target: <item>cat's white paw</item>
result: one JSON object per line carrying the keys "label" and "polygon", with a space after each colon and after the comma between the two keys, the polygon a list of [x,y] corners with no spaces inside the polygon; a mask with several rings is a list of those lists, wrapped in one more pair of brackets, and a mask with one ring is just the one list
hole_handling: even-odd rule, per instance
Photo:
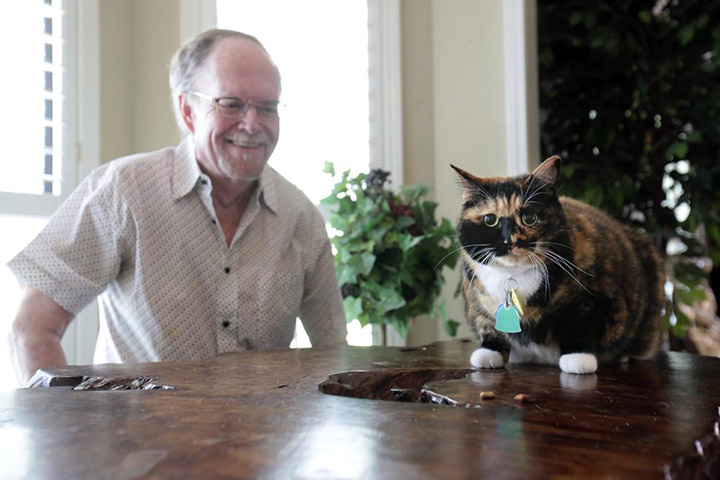
{"label": "cat's white paw", "polygon": [[500,368],[504,366],[504,360],[502,354],[496,351],[484,348],[479,348],[473,352],[470,358],[470,363],[477,368]]}
{"label": "cat's white paw", "polygon": [[594,373],[597,369],[597,360],[595,355],[586,353],[574,353],[572,354],[566,354],[561,356],[559,360],[559,366],[563,372],[577,374],[585,374]]}

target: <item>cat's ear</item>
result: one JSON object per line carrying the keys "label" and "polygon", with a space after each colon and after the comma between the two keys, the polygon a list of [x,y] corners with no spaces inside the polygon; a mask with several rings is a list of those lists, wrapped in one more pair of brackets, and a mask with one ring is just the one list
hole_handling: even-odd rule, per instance
{"label": "cat's ear", "polygon": [[532,172],[530,179],[535,179],[547,186],[554,187],[556,184],[559,177],[561,161],[559,156],[555,155],[548,158]]}
{"label": "cat's ear", "polygon": [[482,179],[471,174],[462,169],[451,164],[450,166],[458,173],[459,184],[462,189],[463,199],[464,203],[470,201],[474,195],[478,193],[479,190],[482,191]]}

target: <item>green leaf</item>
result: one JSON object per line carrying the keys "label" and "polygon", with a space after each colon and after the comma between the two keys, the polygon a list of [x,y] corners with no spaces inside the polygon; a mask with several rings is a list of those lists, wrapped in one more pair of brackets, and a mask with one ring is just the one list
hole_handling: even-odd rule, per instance
{"label": "green leaf", "polygon": [[438,308],[441,313],[442,323],[445,330],[448,335],[452,337],[456,337],[458,326],[459,328],[459,322],[449,318],[446,307],[445,302],[439,302]]}
{"label": "green leaf", "polygon": [[372,269],[376,259],[376,256],[369,252],[365,251],[360,254],[352,255],[347,264],[355,269],[359,275],[368,275]]}
{"label": "green leaf", "polygon": [[682,28],[681,28],[678,34],[678,37],[682,45],[687,45],[693,38],[695,33],[695,29],[693,25],[688,25]]}
{"label": "green leaf", "polygon": [[409,216],[403,216],[405,215],[397,217],[395,223],[395,228],[398,230],[403,230],[415,224],[416,223],[415,219]]}
{"label": "green leaf", "polygon": [[667,155],[677,160],[681,159],[685,159],[688,151],[688,144],[685,142],[675,142],[668,147],[667,151]]}
{"label": "green leaf", "polygon": [[335,171],[333,163],[328,161],[325,161],[324,168],[323,172],[335,176]]}
{"label": "green leaf", "polygon": [[702,133],[698,130],[694,130],[689,133],[688,133],[686,138],[687,142],[695,143],[698,142],[702,141],[703,137]]}
{"label": "green leaf", "polygon": [[584,18],[584,13],[582,12],[572,12],[569,17],[569,26],[574,27],[582,23]]}
{"label": "green leaf", "polygon": [[397,320],[391,323],[396,332],[403,338],[406,339],[410,326],[410,322],[407,320]]}
{"label": "green leaf", "polygon": [[409,234],[399,234],[398,237],[398,241],[400,248],[403,252],[407,252],[417,245],[423,240],[424,236],[413,236]]}
{"label": "green leaf", "polygon": [[362,300],[360,298],[349,296],[343,300],[343,304],[346,316],[346,319],[348,323],[358,318],[363,312],[362,304]]}
{"label": "green leaf", "polygon": [[340,264],[338,268],[338,285],[352,284],[357,283],[357,279],[358,273],[357,269],[353,266],[349,264]]}
{"label": "green leaf", "polygon": [[456,321],[451,319],[447,319],[449,320],[443,321],[443,326],[447,334],[452,337],[455,337],[457,333],[457,330],[459,326],[459,322]]}

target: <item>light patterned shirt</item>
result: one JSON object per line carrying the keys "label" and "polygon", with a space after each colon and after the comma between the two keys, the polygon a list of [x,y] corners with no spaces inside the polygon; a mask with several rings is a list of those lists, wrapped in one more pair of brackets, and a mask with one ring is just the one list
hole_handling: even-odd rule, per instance
{"label": "light patterned shirt", "polygon": [[75,315],[100,294],[103,314],[95,355],[95,363],[195,360],[237,350],[288,347],[293,337],[296,317],[300,317],[314,347],[345,341],[346,325],[328,237],[320,214],[304,194],[267,165],[229,248],[212,205],[210,179],[199,168],[190,136],[177,147],[118,159],[96,169],[77,188],[50,219],[45,229],[8,264],[23,285],[32,285],[55,300],[62,307]]}

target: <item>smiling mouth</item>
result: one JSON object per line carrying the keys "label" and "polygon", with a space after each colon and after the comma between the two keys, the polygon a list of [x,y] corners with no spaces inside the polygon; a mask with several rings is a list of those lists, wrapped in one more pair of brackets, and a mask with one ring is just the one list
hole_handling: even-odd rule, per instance
{"label": "smiling mouth", "polygon": [[231,139],[226,139],[226,142],[231,144],[234,146],[244,148],[256,148],[260,147],[260,144],[254,143],[249,143],[235,140]]}

